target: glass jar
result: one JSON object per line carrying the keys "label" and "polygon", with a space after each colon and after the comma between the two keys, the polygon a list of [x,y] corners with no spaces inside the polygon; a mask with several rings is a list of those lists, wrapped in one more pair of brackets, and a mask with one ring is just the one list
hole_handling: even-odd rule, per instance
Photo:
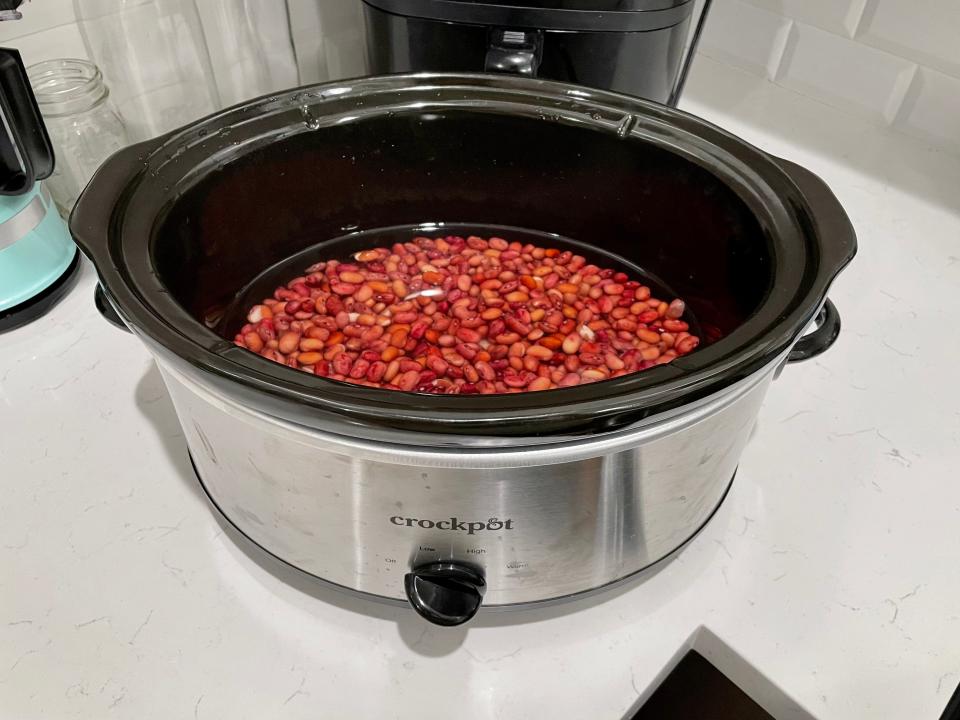
{"label": "glass jar", "polygon": [[90,56],[102,70],[133,141],[148,139],[191,122],[218,109],[220,102],[201,22],[193,0],[73,0],[81,34]]}
{"label": "glass jar", "polygon": [[55,154],[55,170],[53,175],[45,182],[61,209],[69,212],[83,188],[94,172],[107,157],[129,144],[126,128],[109,100],[109,91],[97,66],[85,60],[75,59],[54,59],[34,64],[27,69],[28,76],[53,145]]}

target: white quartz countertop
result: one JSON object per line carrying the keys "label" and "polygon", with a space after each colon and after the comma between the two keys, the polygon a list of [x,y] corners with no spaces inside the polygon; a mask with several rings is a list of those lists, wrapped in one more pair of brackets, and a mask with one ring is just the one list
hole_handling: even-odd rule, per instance
{"label": "white quartz countertop", "polygon": [[960,388],[955,314],[960,288],[960,161],[700,57],[683,107],[823,176],[843,202],[860,234],[860,255],[830,293],[844,319],[843,335],[831,352],[812,362],[788,367],[772,387],[731,492],[711,524],[673,560],[636,582],[589,599],[541,609],[483,614],[468,627],[450,630],[427,626],[410,611],[289,583],[250,559],[223,534],[195,485],[173,409],[146,351],[135,338],[106,324],[92,306],[93,272],[88,266],[70,296],[39,322],[0,337],[0,719],[117,718],[144,720],[250,718],[536,718],[620,720],[652,689],[663,671],[691,642],[784,718],[937,720],[960,677]]}

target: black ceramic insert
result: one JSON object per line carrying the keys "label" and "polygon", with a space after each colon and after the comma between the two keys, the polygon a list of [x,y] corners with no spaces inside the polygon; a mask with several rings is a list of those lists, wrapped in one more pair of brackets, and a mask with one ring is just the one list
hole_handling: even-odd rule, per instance
{"label": "black ceramic insert", "polygon": [[[208,381],[266,411],[313,425],[324,412],[363,425],[452,434],[524,435],[579,434],[614,428],[722,389],[783,355],[817,313],[834,278],[855,253],[855,237],[846,215],[825,185],[808,171],[772,157],[695,117],[633,98],[559,83],[508,77],[450,75],[373,78],[294,91],[229,110],[171,135],[122,151],[103,166],[81,197],[70,223],[75,238],[96,265],[105,289],[132,327],[158,352],[205,372]],[[555,391],[498,396],[435,396],[379,390],[330,381],[272,363],[238,347],[211,329],[243,288],[267,268],[346,234],[422,224],[504,225],[569,238],[618,255],[663,280],[686,301],[706,331],[722,338],[669,365],[600,383]]]}

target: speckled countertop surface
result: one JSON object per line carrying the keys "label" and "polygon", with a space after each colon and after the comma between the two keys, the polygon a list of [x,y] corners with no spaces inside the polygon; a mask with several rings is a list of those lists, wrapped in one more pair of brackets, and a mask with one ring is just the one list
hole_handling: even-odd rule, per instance
{"label": "speckled countertop surface", "polygon": [[178,424],[156,369],[138,340],[105,324],[92,306],[93,273],[88,266],[76,289],[44,320],[0,339],[0,718],[196,718],[624,718],[682,649],[692,643],[784,717],[937,719],[960,678],[960,383],[957,372],[960,340],[953,330],[960,278],[960,160],[700,58],[683,107],[823,176],[844,203],[860,234],[861,253],[830,294],[843,314],[844,332],[832,352],[813,362],[788,368],[772,387],[730,495],[713,521],[676,559],[637,582],[591,599],[545,609],[483,615],[465,630],[428,628],[410,612],[288,583],[246,556],[223,534],[197,491]]}

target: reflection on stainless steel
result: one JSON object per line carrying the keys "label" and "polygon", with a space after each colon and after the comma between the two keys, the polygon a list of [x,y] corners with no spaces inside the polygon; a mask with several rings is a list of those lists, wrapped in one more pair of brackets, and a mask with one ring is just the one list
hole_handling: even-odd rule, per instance
{"label": "reflection on stainless steel", "polygon": [[403,576],[412,567],[436,560],[452,560],[483,568],[488,586],[485,606],[541,601],[586,591],[630,575],[666,556],[692,536],[711,515],[725,493],[777,363],[683,412],[629,429],[565,443],[466,449],[366,442],[290,424],[259,413],[208,390],[197,376],[161,363],[161,369],[186,432],[187,441],[205,487],[224,514],[258,545],[305,571],[342,586],[395,599],[403,599]]}

